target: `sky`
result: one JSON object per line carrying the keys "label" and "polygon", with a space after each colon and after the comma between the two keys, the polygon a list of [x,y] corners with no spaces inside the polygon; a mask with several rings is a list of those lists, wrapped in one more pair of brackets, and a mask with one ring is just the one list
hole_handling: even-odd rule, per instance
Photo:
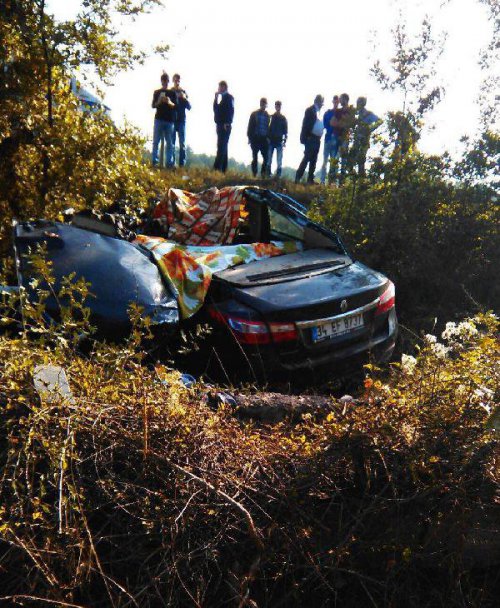
{"label": "sky", "polygon": [[[160,87],[160,76],[163,70],[170,74],[179,73],[192,105],[187,121],[187,144],[197,153],[215,153],[215,133],[212,104],[218,80],[225,79],[235,99],[235,116],[228,154],[243,162],[250,162],[251,154],[246,135],[249,114],[258,107],[260,97],[266,96],[272,109],[277,98],[283,102],[282,110],[289,122],[289,142],[285,152],[284,165],[297,166],[302,154],[299,136],[304,111],[318,93],[325,96],[327,109],[334,93],[348,92],[353,103],[360,94],[368,97],[368,108],[379,115],[401,107],[401,100],[397,94],[382,91],[369,72],[375,58],[388,59],[392,52],[391,30],[400,15],[407,21],[409,29],[417,31],[423,17],[430,15],[436,36],[446,32],[445,51],[439,61],[437,82],[445,88],[445,97],[431,116],[419,147],[428,153],[457,152],[461,135],[474,133],[479,118],[476,100],[481,78],[477,63],[480,52],[492,34],[486,11],[476,0],[344,0],[317,0],[313,3],[291,0],[165,0],[164,5],[130,23],[117,24],[121,35],[136,43],[139,48],[151,52],[158,43],[169,43],[170,50],[166,59],[152,55],[141,65],[117,76],[112,85],[103,89],[106,103],[111,107],[113,119],[119,124],[126,119],[140,129],[151,142],[154,117],[151,102],[153,90]],[[77,0],[49,0],[49,10],[59,19],[72,18],[81,3]]]}

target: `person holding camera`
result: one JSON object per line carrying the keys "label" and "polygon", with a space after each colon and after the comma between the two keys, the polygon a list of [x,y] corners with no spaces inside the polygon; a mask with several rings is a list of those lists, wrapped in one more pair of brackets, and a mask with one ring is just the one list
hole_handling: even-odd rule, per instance
{"label": "person holding camera", "polygon": [[154,167],[158,165],[158,149],[161,141],[163,141],[166,147],[166,167],[173,167],[174,163],[173,138],[176,116],[176,96],[175,92],[168,88],[169,82],[169,77],[167,73],[163,72],[161,76],[161,88],[154,91],[152,103],[152,108],[156,109],[153,134],[152,155],[152,164]]}

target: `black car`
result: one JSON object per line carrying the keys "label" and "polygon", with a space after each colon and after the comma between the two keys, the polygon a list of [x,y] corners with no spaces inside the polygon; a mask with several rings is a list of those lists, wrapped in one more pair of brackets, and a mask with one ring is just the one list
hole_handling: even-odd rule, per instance
{"label": "black car", "polygon": [[[72,273],[89,281],[94,297],[88,301],[94,323],[103,335],[115,337],[126,334],[129,328],[128,309],[131,303],[139,303],[161,333],[172,339],[183,326],[208,320],[224,339],[218,344],[227,345],[236,343],[249,362],[267,370],[279,368],[291,371],[326,365],[333,367],[345,361],[363,361],[370,357],[377,361],[388,360],[394,348],[398,327],[395,305],[395,287],[388,278],[357,261],[349,254],[338,235],[309,219],[303,206],[284,194],[248,186],[243,192],[248,215],[236,232],[235,243],[268,243],[273,240],[298,242],[303,250],[228,268],[214,274],[203,308],[189,321],[181,320],[174,292],[162,276],[150,253],[139,244],[120,237],[115,225],[81,215],[75,215],[70,223],[42,221],[18,224],[15,228],[15,245],[19,282],[30,292],[31,271],[24,255],[37,243],[44,242],[57,281]],[[49,300],[46,312],[57,318],[57,301]]]}
{"label": "black car", "polygon": [[304,246],[303,251],[231,268],[217,274],[212,286],[212,300],[208,310],[214,322],[224,325],[245,349],[246,353],[257,368],[279,368],[291,371],[326,365],[333,366],[343,363],[366,361],[369,357],[376,361],[388,361],[394,349],[398,328],[395,306],[395,285],[383,275],[354,260],[336,234],[308,219],[302,206],[278,193],[248,189],[248,198],[255,200],[262,218],[254,223],[266,227],[270,234],[255,235],[261,238],[300,240]]}

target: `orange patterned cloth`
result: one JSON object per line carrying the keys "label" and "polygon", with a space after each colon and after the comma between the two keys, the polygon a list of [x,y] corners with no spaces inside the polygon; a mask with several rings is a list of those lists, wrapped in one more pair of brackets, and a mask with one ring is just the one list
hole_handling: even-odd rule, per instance
{"label": "orange patterned cloth", "polygon": [[195,194],[179,189],[171,188],[153,211],[153,216],[162,226],[168,239],[184,245],[207,246],[231,244],[235,236],[238,222],[243,210],[244,202],[243,193],[245,187],[227,187],[220,189],[213,187],[203,192]]}
{"label": "orange patterned cloth", "polygon": [[151,253],[164,279],[170,286],[177,299],[182,318],[188,318],[197,312],[203,304],[211,282],[213,274],[227,268],[249,263],[268,258],[293,253],[302,250],[302,244],[294,241],[232,245],[222,246],[186,246],[158,237],[151,237],[140,234],[134,242]]}

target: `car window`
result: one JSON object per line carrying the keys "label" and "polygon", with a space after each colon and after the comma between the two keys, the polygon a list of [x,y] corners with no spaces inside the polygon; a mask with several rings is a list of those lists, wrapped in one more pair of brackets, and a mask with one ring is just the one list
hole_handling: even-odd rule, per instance
{"label": "car window", "polygon": [[281,214],[269,207],[269,213],[271,233],[275,236],[287,240],[297,240],[304,241],[304,227],[294,220],[292,217]]}

